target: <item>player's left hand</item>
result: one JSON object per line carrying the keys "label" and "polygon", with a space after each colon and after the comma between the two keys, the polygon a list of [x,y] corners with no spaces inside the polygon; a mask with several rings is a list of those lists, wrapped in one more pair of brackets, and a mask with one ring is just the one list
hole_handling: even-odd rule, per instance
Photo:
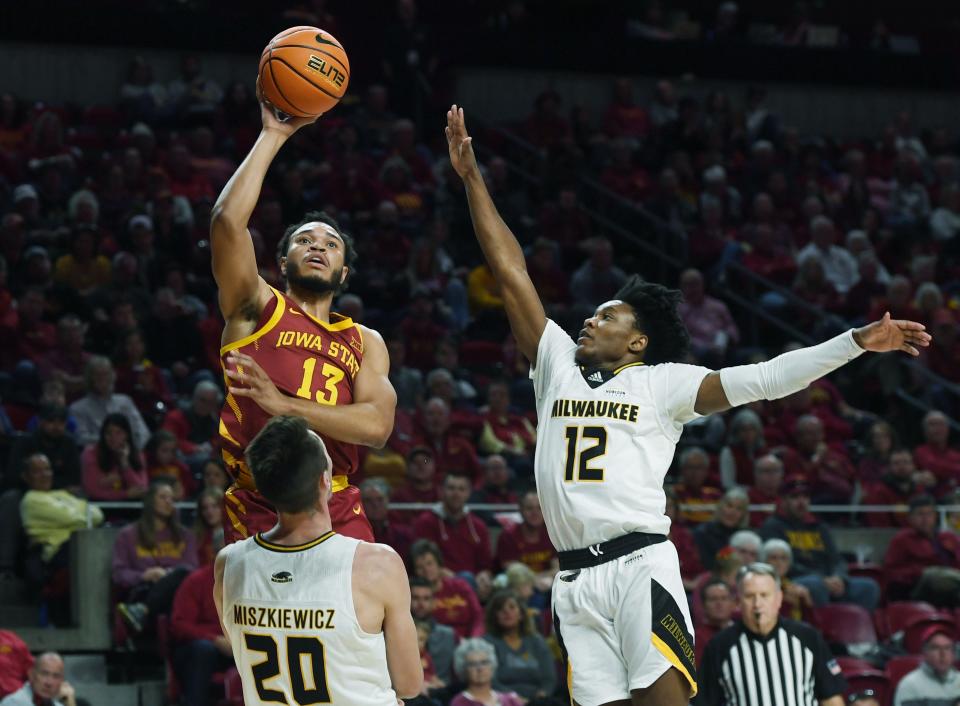
{"label": "player's left hand", "polygon": [[887,311],[883,318],[865,326],[854,330],[854,340],[865,350],[875,352],[903,351],[913,356],[919,356],[918,347],[927,347],[932,339],[931,335],[926,333],[924,325],[917,322],[906,320],[893,320]]}
{"label": "player's left hand", "polygon": [[227,357],[227,363],[231,366],[225,369],[225,373],[232,383],[228,388],[229,392],[236,397],[249,397],[255,402],[270,416],[276,416],[282,414],[286,399],[262,368],[253,358],[238,351],[231,351]]}
{"label": "player's left hand", "polygon": [[465,122],[463,109],[454,104],[447,112],[447,125],[445,131],[451,163],[454,169],[461,178],[465,178],[471,173],[479,169],[472,146],[472,138],[468,135]]}

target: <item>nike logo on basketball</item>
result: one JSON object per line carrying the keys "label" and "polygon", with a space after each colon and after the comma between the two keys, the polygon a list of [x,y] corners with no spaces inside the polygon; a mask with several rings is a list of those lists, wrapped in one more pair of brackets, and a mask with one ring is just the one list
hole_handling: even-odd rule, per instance
{"label": "nike logo on basketball", "polygon": [[362,510],[361,506],[358,503],[353,509],[354,514],[359,515],[361,514]]}
{"label": "nike logo on basketball", "polygon": [[334,46],[340,46],[337,42],[329,40],[324,38],[322,34],[316,34],[315,41],[319,44],[323,45],[324,44]]}

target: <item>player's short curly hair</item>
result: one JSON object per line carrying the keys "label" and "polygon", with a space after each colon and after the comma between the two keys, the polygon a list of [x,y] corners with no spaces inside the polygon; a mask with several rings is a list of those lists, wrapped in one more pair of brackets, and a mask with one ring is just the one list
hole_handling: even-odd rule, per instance
{"label": "player's short curly hair", "polygon": [[292,236],[300,227],[312,222],[318,222],[326,224],[333,228],[342,238],[344,245],[344,266],[348,267],[348,275],[340,287],[340,291],[344,290],[352,274],[357,255],[354,238],[342,229],[338,222],[331,216],[323,211],[310,211],[298,222],[291,225],[287,228],[278,244],[276,255],[278,267],[281,259],[287,255],[289,249]]}
{"label": "player's short curly hair", "polygon": [[639,275],[632,275],[624,284],[614,297],[630,305],[634,311],[636,328],[647,335],[649,340],[644,356],[644,362],[651,364],[682,361],[688,354],[690,341],[688,332],[680,317],[677,307],[682,297],[680,292],[642,279]]}

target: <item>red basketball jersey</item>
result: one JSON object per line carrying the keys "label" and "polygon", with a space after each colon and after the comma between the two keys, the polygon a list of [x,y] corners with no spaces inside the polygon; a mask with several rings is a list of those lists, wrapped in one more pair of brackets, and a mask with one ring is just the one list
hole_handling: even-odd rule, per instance
{"label": "red basketball jersey", "polygon": [[[349,404],[353,401],[354,382],[363,359],[363,341],[360,329],[351,319],[332,313],[329,324],[308,315],[298,304],[274,288],[276,300],[265,307],[255,332],[239,341],[223,346],[220,351],[222,367],[227,368],[226,358],[230,351],[237,350],[254,358],[282,393],[312,400],[318,404],[332,405]],[[240,488],[254,489],[255,485],[244,459],[244,449],[270,418],[251,398],[228,394],[221,412],[219,428],[223,457]],[[334,475],[351,475],[358,466],[358,453],[356,445],[322,437],[332,461]]]}

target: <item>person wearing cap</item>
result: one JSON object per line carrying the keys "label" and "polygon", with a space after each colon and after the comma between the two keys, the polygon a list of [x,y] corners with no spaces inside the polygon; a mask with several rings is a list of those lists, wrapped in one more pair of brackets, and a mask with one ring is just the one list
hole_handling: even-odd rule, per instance
{"label": "person wearing cap", "polygon": [[892,600],[927,600],[946,607],[960,607],[960,537],[950,531],[937,531],[938,518],[936,500],[931,495],[921,495],[910,499],[908,521],[909,527],[901,530],[891,539],[886,551],[883,564],[888,596]]}
{"label": "person wearing cap", "polygon": [[769,518],[760,528],[761,535],[766,539],[777,538],[787,541],[793,552],[793,563],[790,578],[809,590],[815,605],[823,605],[831,601],[838,602],[856,603],[868,610],[873,610],[879,601],[880,589],[872,578],[847,576],[845,564],[838,551],[829,527],[810,513],[810,487],[803,476],[791,476],[784,483],[782,500],[777,513]]}
{"label": "person wearing cap", "polygon": [[941,622],[928,626],[921,637],[923,661],[916,669],[904,676],[896,688],[892,706],[954,706],[960,694],[960,671],[954,668],[956,636],[951,628]]}
{"label": "person wearing cap", "polygon": [[28,229],[34,228],[39,224],[40,218],[40,204],[39,195],[35,187],[30,184],[26,183],[17,186],[13,192],[12,198],[14,210],[23,217],[25,223]]}
{"label": "person wearing cap", "polygon": [[701,689],[691,704],[698,706],[842,706],[845,683],[840,668],[821,634],[814,627],[780,616],[783,597],[779,578],[772,566],[762,563],[745,565],[737,574],[740,618],[714,636],[706,646],[699,668]]}
{"label": "person wearing cap", "polygon": [[848,695],[846,702],[848,706],[882,706],[877,693],[872,689],[862,689],[854,692]]}
{"label": "person wearing cap", "polygon": [[403,484],[393,490],[391,496],[392,502],[403,503],[432,503],[439,502],[438,477],[434,452],[429,446],[419,445],[414,447],[407,453],[406,462],[406,478]]}

